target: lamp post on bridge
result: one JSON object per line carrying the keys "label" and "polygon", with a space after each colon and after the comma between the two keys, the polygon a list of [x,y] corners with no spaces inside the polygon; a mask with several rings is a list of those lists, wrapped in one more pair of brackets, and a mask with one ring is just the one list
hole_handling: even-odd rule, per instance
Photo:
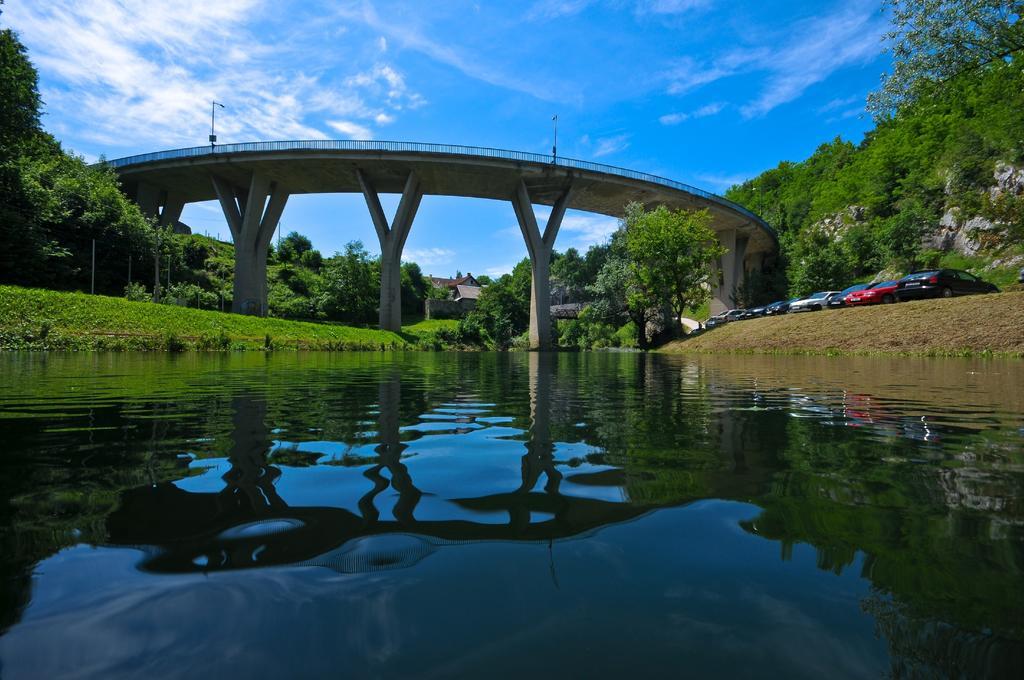
{"label": "lamp post on bridge", "polygon": [[554,114],[552,119],[554,127],[554,132],[552,152],[552,164],[556,164],[557,154],[557,127],[558,115]]}
{"label": "lamp post on bridge", "polygon": [[218,106],[223,109],[226,106],[216,101],[211,101],[211,129],[209,137],[209,141],[211,146],[211,151],[214,149],[217,139],[215,132],[215,113]]}

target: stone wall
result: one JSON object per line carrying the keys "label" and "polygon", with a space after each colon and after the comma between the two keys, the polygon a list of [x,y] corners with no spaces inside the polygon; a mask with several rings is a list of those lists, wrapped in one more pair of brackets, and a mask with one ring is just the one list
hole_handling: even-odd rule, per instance
{"label": "stone wall", "polygon": [[425,302],[425,315],[426,319],[453,319],[460,318],[470,311],[475,308],[476,300],[465,298],[459,300],[427,299]]}

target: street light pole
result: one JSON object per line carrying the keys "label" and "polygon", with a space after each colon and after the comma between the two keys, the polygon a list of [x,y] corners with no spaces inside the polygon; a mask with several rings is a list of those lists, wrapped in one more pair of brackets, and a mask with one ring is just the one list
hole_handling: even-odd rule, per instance
{"label": "street light pole", "polygon": [[557,129],[558,115],[554,114],[552,119],[554,128],[554,132],[552,152],[552,164],[556,163],[557,153]]}
{"label": "street light pole", "polygon": [[211,146],[211,150],[213,150],[216,144],[217,138],[215,131],[215,115],[216,107],[225,108],[224,105],[215,101],[211,101],[211,129],[209,137],[209,141]]}

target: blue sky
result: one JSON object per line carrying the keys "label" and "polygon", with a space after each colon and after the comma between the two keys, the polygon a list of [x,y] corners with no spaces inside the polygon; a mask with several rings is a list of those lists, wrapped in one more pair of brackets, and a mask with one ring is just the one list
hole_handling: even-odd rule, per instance
{"label": "blue sky", "polygon": [[[799,160],[836,135],[858,142],[871,124],[863,112],[863,101],[889,63],[879,41],[888,24],[877,0],[789,0],[785,1],[661,0],[382,1],[180,0],[165,3],[98,0],[6,0],[0,22],[18,30],[39,72],[46,113],[43,124],[69,148],[90,160],[207,143],[211,98],[226,103],[216,125],[220,143],[282,139],[377,139],[453,143],[551,153],[553,113],[559,115],[558,155],[607,163],[665,176],[718,193],[783,160]],[[429,196],[423,201],[404,253],[430,273],[502,273],[527,254],[510,203]],[[328,256],[354,238],[378,253],[373,227],[360,195],[292,196],[282,219],[283,231],[301,230]],[[616,222],[606,217],[569,212],[555,248],[583,248],[607,238]],[[188,205],[182,219],[197,231],[229,237],[223,215],[215,203]],[[385,196],[385,208],[393,212],[398,198]]]}

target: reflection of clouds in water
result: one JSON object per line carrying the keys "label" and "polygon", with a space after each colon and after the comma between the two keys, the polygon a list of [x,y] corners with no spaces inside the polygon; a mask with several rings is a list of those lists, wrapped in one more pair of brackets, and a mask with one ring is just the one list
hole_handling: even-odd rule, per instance
{"label": "reflection of clouds in water", "polygon": [[[184,676],[211,677],[213,668],[247,670],[263,677],[292,677],[297,672],[330,672],[329,668],[314,669],[318,659],[337,659],[338,644],[372,662],[385,662],[402,649],[403,635],[415,632],[414,622],[397,620],[395,610],[403,590],[421,581],[413,573],[391,573],[354,579],[319,569],[269,569],[246,571],[243,576],[180,576],[140,577],[134,568],[138,553],[128,550],[103,550],[78,546],[40,565],[45,577],[37,580],[33,601],[20,624],[0,640],[0,663],[7,677],[175,677]],[[324,612],[335,612],[335,618],[324,618]]]}

